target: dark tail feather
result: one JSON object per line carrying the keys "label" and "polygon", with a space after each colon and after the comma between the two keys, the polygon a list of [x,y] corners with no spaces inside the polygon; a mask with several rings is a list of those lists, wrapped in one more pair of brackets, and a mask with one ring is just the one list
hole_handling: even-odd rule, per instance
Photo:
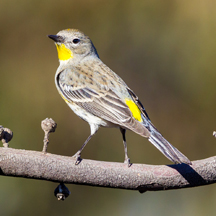
{"label": "dark tail feather", "polygon": [[148,140],[170,160],[175,163],[179,163],[192,164],[190,160],[184,155],[176,148],[169,143],[157,130],[152,124],[150,127],[151,134]]}

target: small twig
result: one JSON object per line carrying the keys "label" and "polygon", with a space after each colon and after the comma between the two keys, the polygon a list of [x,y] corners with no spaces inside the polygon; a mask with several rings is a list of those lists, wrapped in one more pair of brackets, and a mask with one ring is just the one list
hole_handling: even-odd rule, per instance
{"label": "small twig", "polygon": [[49,119],[47,118],[41,122],[41,126],[45,134],[44,137],[44,141],[43,139],[44,144],[42,152],[45,153],[47,153],[47,150],[49,142],[49,135],[51,132],[55,132],[55,130],[57,126],[57,125],[53,119],[51,118]]}

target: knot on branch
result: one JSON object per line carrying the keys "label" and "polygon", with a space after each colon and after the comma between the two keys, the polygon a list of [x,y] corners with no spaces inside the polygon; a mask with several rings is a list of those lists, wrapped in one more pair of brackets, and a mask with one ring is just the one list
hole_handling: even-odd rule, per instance
{"label": "knot on branch", "polygon": [[54,195],[56,196],[58,200],[62,200],[63,201],[70,195],[70,191],[69,190],[64,184],[65,183],[60,183],[54,191]]}
{"label": "knot on branch", "polygon": [[9,146],[9,142],[13,137],[13,132],[8,128],[4,128],[1,124],[0,126],[0,139],[2,142],[4,147],[8,148]]}

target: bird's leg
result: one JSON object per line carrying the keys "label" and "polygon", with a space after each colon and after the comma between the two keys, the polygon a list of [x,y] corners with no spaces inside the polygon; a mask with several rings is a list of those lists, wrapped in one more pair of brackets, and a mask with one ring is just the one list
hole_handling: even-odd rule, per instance
{"label": "bird's leg", "polygon": [[75,165],[78,165],[81,161],[82,160],[81,157],[81,153],[84,148],[89,141],[92,137],[94,134],[91,134],[85,141],[82,146],[77,152],[76,154],[71,157],[75,157],[76,159]]}
{"label": "bird's leg", "polygon": [[82,160],[81,157],[81,153],[84,148],[89,141],[92,137],[94,135],[95,135],[99,128],[100,127],[96,124],[97,125],[93,124],[90,124],[90,126],[91,134],[89,136],[85,141],[82,146],[77,152],[76,154],[71,157],[75,157],[76,159],[75,165],[78,165],[81,161]]}
{"label": "bird's leg", "polygon": [[123,141],[125,156],[124,164],[125,163],[129,164],[128,165],[129,168],[131,166],[130,159],[128,156],[127,151],[127,146],[125,132],[126,134],[126,129],[120,128],[121,134],[122,132]]}

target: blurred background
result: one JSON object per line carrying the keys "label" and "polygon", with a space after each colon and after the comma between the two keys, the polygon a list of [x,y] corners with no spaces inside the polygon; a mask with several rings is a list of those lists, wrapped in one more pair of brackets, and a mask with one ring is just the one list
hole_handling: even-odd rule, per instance
{"label": "blurred background", "polygon": [[[54,83],[54,75],[58,65],[57,53],[53,42],[46,36],[67,28],[78,28],[90,36],[102,60],[123,79],[138,96],[144,105],[153,123],[170,142],[192,160],[197,160],[216,155],[216,141],[211,134],[216,128],[216,75],[215,71],[216,65],[216,2],[211,0],[202,1],[148,0],[111,0],[107,1],[97,0],[63,1],[51,0],[0,0],[0,94],[1,98],[0,109],[0,124],[11,129],[14,133],[14,137],[10,144],[12,148],[42,151],[43,132],[40,127],[41,121],[47,117],[54,119],[58,125],[56,132],[50,136],[49,153],[71,156],[79,149],[90,132],[88,124],[77,117],[59,96]],[[216,210],[216,186],[212,185],[190,189],[156,192],[148,192],[141,194],[135,191],[131,191],[73,185],[67,185],[72,194],[63,202],[59,202],[52,193],[58,184],[49,182],[17,178],[1,177],[0,195],[0,207],[1,215],[86,215],[122,215],[126,216],[135,215],[214,215]],[[88,144],[82,153],[83,158],[98,160],[123,162],[124,158],[122,139],[119,130],[102,128]],[[171,164],[168,160],[152,145],[145,139],[128,130],[127,137],[129,156],[133,163],[158,164]]]}

